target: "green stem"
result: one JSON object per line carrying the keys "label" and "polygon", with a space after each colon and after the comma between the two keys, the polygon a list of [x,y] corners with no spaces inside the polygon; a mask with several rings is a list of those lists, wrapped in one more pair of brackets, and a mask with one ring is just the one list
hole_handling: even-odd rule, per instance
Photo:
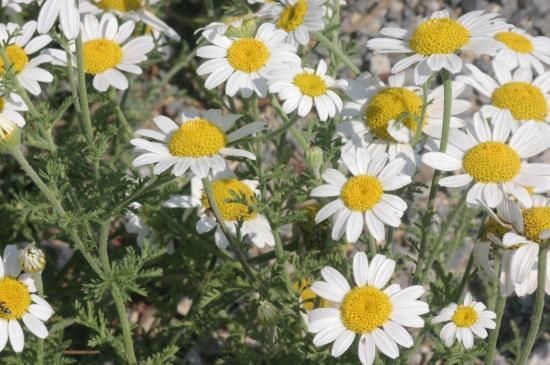
{"label": "green stem", "polygon": [[[452,77],[448,70],[442,69],[440,73],[442,79],[444,91],[444,100],[443,123],[440,147],[439,152],[445,153],[448,145],[448,139],[450,128],[452,101]],[[425,227],[428,223],[424,222],[422,240],[420,244],[420,248],[419,255],[415,272],[415,282],[421,282],[416,278],[421,274],[422,276],[424,255],[426,251],[430,252],[428,245],[428,235],[429,227]],[[441,176],[441,171],[435,170],[430,188],[427,206],[427,213],[430,218],[429,224],[431,224],[431,217],[434,211],[434,202],[438,188],[438,184]]]}
{"label": "green stem", "polygon": [[[22,153],[19,146],[11,151],[12,155],[22,168],[35,184],[46,198],[52,205],[54,210],[59,217],[65,218],[68,215],[57,198],[55,193],[45,184],[34,169],[28,162]],[[71,238],[74,242],[76,247],[80,250],[86,260],[98,276],[103,277],[103,272],[95,260],[87,250],[78,233],[73,227],[69,227],[69,233]]]}
{"label": "green stem", "polygon": [[137,361],[135,353],[130,324],[126,310],[126,307],[120,290],[117,285],[113,284],[111,287],[111,293],[116,307],[122,330],[124,342],[128,364],[133,365],[137,365]]}
{"label": "green stem", "polygon": [[82,39],[80,34],[76,40],[76,49],[77,65],[80,102],[81,104],[82,117],[81,120],[87,141],[91,147],[95,146],[94,142],[93,131],[89,106],[88,93],[87,93],[85,72]]}
{"label": "green stem", "polygon": [[334,54],[338,58],[356,75],[360,74],[360,70],[342,50],[340,46],[327,38],[322,34],[322,33],[318,32],[313,34],[321,44]]}
{"label": "green stem", "polygon": [[275,241],[275,252],[277,260],[282,269],[283,278],[287,292],[290,296],[294,296],[295,294],[291,280],[288,272],[285,266],[285,257],[283,244],[278,229],[274,229],[273,233]]}
{"label": "green stem", "polygon": [[246,274],[254,285],[259,283],[255,275],[245,257],[240,247],[239,242],[236,242],[235,237],[231,233],[228,228],[216,202],[214,192],[210,181],[206,176],[202,181],[207,198],[209,202],[210,206],[223,233],[236,253],[239,260]]}
{"label": "green stem", "polygon": [[283,111],[282,107],[276,98],[272,96],[270,99],[275,110],[284,123],[283,127],[288,125],[288,129],[300,145],[304,150],[308,148],[310,144],[309,143],[299,130],[295,127],[294,122],[288,118],[287,114]]}
{"label": "green stem", "polygon": [[487,349],[487,356],[485,360],[485,365],[492,365],[494,361],[496,354],[496,346],[501,326],[502,320],[507,299],[507,297],[499,294],[495,309],[496,315],[496,321],[495,319],[496,327],[491,332]]}
{"label": "green stem", "polygon": [[538,260],[538,269],[537,288],[535,301],[535,305],[532,318],[531,318],[529,331],[519,359],[517,362],[518,365],[523,365],[527,364],[528,359],[531,353],[531,351],[538,336],[539,330],[541,323],[544,308],[545,292],[545,286],[547,266],[547,258],[548,244],[541,244],[539,249]]}

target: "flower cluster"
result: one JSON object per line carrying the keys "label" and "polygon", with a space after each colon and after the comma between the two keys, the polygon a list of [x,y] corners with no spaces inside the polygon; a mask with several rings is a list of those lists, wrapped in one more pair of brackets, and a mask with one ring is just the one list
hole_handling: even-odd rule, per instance
{"label": "flower cluster", "polygon": [[[325,35],[338,19],[341,1],[310,0],[248,1],[254,11],[206,24],[197,30],[196,63],[186,71],[197,81],[201,102],[154,116],[149,126],[134,131],[121,105],[134,83],[163,54],[162,47],[182,40],[175,30],[153,13],[160,0],[43,0],[2,0],[2,6],[19,13],[25,5],[38,11],[36,21],[0,24],[0,152],[11,154],[49,202],[55,220],[103,283],[88,292],[110,293],[117,309],[124,340],[114,346],[130,364],[137,364],[124,303],[133,294],[144,295],[145,291],[126,277],[154,278],[143,260],[157,241],[172,240],[162,248],[177,254],[174,235],[186,243],[199,240],[213,256],[209,271],[223,259],[249,282],[236,281],[235,287],[252,291],[236,301],[261,299],[258,318],[264,325],[278,314],[267,299],[283,280],[289,299],[297,305],[283,310],[285,316],[293,310],[318,348],[333,343],[329,355],[340,358],[357,340],[356,353],[361,364],[372,365],[380,354],[397,360],[401,348],[415,348],[431,330],[439,332],[441,345],[466,351],[474,347],[474,337],[487,338],[492,329],[488,360],[493,355],[506,297],[537,294],[534,323],[540,323],[545,290],[550,296],[550,197],[550,165],[537,160],[550,146],[550,38],[532,36],[508,23],[496,13],[475,10],[456,18],[443,9],[407,29],[387,27],[364,45],[371,52],[407,55],[392,66],[390,75],[375,75],[359,70],[338,44]],[[14,352],[22,352],[25,341],[20,321],[40,340],[49,336],[45,323],[55,312],[42,297],[41,276],[46,264],[46,254],[33,244],[21,249],[8,244],[0,261],[0,353],[9,341]],[[445,298],[431,302],[439,287],[426,295],[432,268],[456,215],[468,216],[475,211],[484,217],[467,270],[456,288],[445,288]],[[81,128],[71,144],[85,143],[82,153],[92,155],[89,175],[105,185],[93,192],[57,182],[71,175],[78,162],[56,169],[48,165],[48,184],[25,159],[22,144],[47,150],[56,162],[66,160],[54,142],[64,134],[51,131],[71,106]],[[109,238],[120,225],[110,221],[114,215],[124,219],[126,232],[137,237],[141,259],[132,250],[124,259],[109,261]],[[467,284],[474,263],[484,279],[500,287],[493,296],[503,306],[499,311],[473,299]],[[98,202],[102,210],[84,211],[79,195],[110,198],[109,183],[135,181],[134,174],[144,177],[115,204]],[[34,105],[30,96],[47,100],[60,88],[68,96],[60,117],[47,126],[52,113]],[[438,225],[434,224],[438,189],[443,187],[450,197],[463,194],[460,204]],[[285,146],[295,142],[294,153],[305,161],[300,174],[284,175],[293,161],[283,158]],[[114,339],[101,312],[89,327],[102,333],[101,345]],[[301,269],[298,251],[318,247],[318,262]],[[99,127],[102,107],[113,111],[121,127]],[[408,256],[391,249],[396,231],[419,239],[401,239]],[[145,219],[153,194],[160,219]],[[420,175],[435,169],[426,197]],[[530,352],[538,329],[534,324],[525,351]],[[338,255],[324,255],[323,248],[339,244]],[[480,59],[476,66],[461,55],[472,51]],[[482,103],[477,111],[467,93],[476,93]],[[106,169],[129,170],[126,180]],[[187,267],[193,270],[203,263],[192,259]],[[170,234],[160,234],[163,224],[170,225]],[[180,209],[184,212],[179,221],[170,220]],[[167,190],[154,190],[166,182],[172,183]],[[424,316],[434,313],[425,330]],[[454,285],[449,278],[438,278],[448,286]],[[320,270],[321,280],[308,280]],[[426,201],[425,213],[417,207]],[[289,131],[295,141],[284,139]],[[299,306],[296,286],[301,292]]]}

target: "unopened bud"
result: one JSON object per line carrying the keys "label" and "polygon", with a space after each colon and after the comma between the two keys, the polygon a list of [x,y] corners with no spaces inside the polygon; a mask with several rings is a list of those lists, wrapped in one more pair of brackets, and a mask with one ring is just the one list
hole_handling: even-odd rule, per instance
{"label": "unopened bud", "polygon": [[306,149],[305,153],[305,157],[308,169],[314,174],[316,178],[320,178],[320,170],[324,164],[323,151],[320,147],[316,146],[311,146]]}
{"label": "unopened bud", "polygon": [[16,124],[9,120],[1,116],[0,117],[0,152],[10,153],[12,151],[19,145],[20,141],[20,128]]}
{"label": "unopened bud", "polygon": [[250,38],[255,36],[256,30],[256,26],[257,26],[255,18],[251,17],[252,18],[235,18],[226,20],[225,23],[229,23],[228,29],[225,35],[229,37],[244,38]]}
{"label": "unopened bud", "polygon": [[29,244],[24,248],[19,251],[18,259],[20,265],[24,272],[29,273],[38,273],[43,271],[46,265],[46,257],[44,253],[41,249],[36,247],[35,244]]}

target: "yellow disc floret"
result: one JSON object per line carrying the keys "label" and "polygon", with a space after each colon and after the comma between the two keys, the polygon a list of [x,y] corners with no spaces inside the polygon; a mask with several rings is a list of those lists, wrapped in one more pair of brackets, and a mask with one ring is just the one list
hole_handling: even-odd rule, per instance
{"label": "yellow disc floret", "polygon": [[308,4],[307,0],[299,0],[293,5],[287,6],[282,12],[277,22],[277,26],[287,32],[291,32],[297,29],[301,25],[303,24],[308,10]]}
{"label": "yellow disc floret", "polygon": [[526,37],[520,34],[513,32],[500,32],[495,35],[495,39],[501,42],[507,46],[507,47],[516,52],[526,54],[531,53],[534,49],[533,43]]}
{"label": "yellow disc floret", "polygon": [[414,32],[410,40],[410,47],[415,53],[427,56],[437,54],[448,54],[455,53],[469,43],[470,38],[470,34],[469,30],[457,21],[449,18],[441,18],[439,19],[432,19],[425,21],[418,26]]}
{"label": "yellow disc floret", "polygon": [[422,104],[422,99],[415,93],[405,88],[399,87],[388,88],[381,91],[371,98],[367,105],[365,116],[366,123],[372,133],[378,138],[388,141],[395,141],[387,131],[390,121],[397,120],[413,132],[417,130],[417,118],[421,118]]}
{"label": "yellow disc floret", "polygon": [[[223,218],[228,221],[249,220],[255,219],[257,217],[257,213],[253,211],[256,200],[253,190],[246,184],[236,179],[221,179],[213,182],[212,187],[216,203],[220,211]],[[201,198],[201,202],[204,208],[210,209],[210,204],[205,193]]]}
{"label": "yellow disc floret", "polygon": [[9,277],[0,278],[0,319],[5,320],[14,320],[21,319],[26,312],[31,303],[31,297],[28,289],[25,285],[14,278]]}
{"label": "yellow disc floret", "polygon": [[365,175],[351,177],[347,182],[346,182],[341,191],[341,198],[347,208],[353,211],[365,212],[373,208],[381,200],[384,193],[382,185],[376,177]]}
{"label": "yellow disc floret", "polygon": [[116,11],[125,12],[138,10],[142,8],[143,6],[142,0],[101,0],[95,5],[103,10],[110,11]]}
{"label": "yellow disc floret", "polygon": [[482,238],[486,240],[487,240],[490,234],[494,235],[498,239],[502,240],[503,236],[511,230],[499,223],[496,219],[492,218],[489,218],[486,223],[485,226],[485,230]]}
{"label": "yellow disc floret", "polygon": [[0,98],[0,113],[2,113],[5,107],[5,101],[1,96]]}
{"label": "yellow disc floret", "polygon": [[265,66],[270,57],[270,53],[265,43],[259,40],[251,38],[244,38],[235,41],[228,50],[227,57],[229,64],[235,69],[248,73],[256,72]]}
{"label": "yellow disc floret", "polygon": [[478,314],[471,306],[459,305],[452,317],[452,320],[457,327],[461,327],[463,328],[470,327],[475,324],[478,318]]}
{"label": "yellow disc floret", "polygon": [[529,239],[536,242],[541,242],[540,237],[539,239],[540,234],[546,230],[550,229],[550,207],[534,207],[532,208],[527,208],[522,210],[524,235]]}
{"label": "yellow disc floret", "polygon": [[468,150],[463,157],[463,165],[464,169],[476,182],[489,183],[501,183],[510,181],[514,179],[520,171],[521,167],[521,161],[520,157],[516,151],[505,143],[499,142],[483,142]]}
{"label": "yellow disc floret", "polygon": [[[23,48],[17,45],[13,44],[6,47],[6,53],[12,67],[12,70],[17,74],[23,70],[29,61],[28,55],[26,53]],[[4,75],[5,71],[5,67],[4,62],[2,58],[0,58],[0,76]]]}
{"label": "yellow disc floret", "polygon": [[340,309],[340,314],[342,322],[346,328],[356,333],[369,333],[383,325],[390,318],[393,308],[393,306],[389,296],[379,289],[372,286],[366,286],[362,287],[357,287],[348,292],[344,298],[342,305]]}
{"label": "yellow disc floret", "polygon": [[293,83],[299,88],[302,94],[312,97],[317,97],[322,95],[326,93],[327,87],[326,82],[319,76],[315,74],[306,73],[302,73],[295,76]]}
{"label": "yellow disc floret", "polygon": [[315,294],[311,288],[311,282],[307,279],[302,279],[304,280],[294,282],[293,287],[300,296],[301,302],[302,302],[302,306],[305,310],[309,312],[315,308],[315,301],[319,299],[319,307],[322,308],[328,307],[328,301],[324,299],[319,297]]}
{"label": "yellow disc floret", "polygon": [[492,95],[492,104],[501,109],[509,109],[513,116],[517,120],[527,120],[544,121],[548,115],[548,103],[542,91],[537,87],[525,82],[510,82],[495,90]]}
{"label": "yellow disc floret", "polygon": [[205,119],[193,119],[183,124],[172,136],[168,146],[170,153],[175,156],[196,158],[210,156],[219,153],[225,146],[227,142],[226,134],[215,124]]}
{"label": "yellow disc floret", "polygon": [[115,68],[123,59],[123,52],[121,47],[114,41],[107,39],[97,39],[86,42],[83,46],[84,66],[86,73],[94,75],[102,73],[109,69]]}

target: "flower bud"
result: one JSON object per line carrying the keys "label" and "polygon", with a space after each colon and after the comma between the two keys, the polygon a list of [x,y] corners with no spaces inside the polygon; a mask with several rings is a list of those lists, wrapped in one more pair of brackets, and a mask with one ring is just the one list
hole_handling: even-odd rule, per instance
{"label": "flower bud", "polygon": [[277,311],[274,305],[268,301],[264,300],[260,300],[258,308],[257,313],[258,318],[261,323],[265,325],[272,324],[276,318],[277,314]]}
{"label": "flower bud", "polygon": [[46,257],[44,253],[41,249],[36,247],[34,243],[28,245],[24,248],[19,250],[18,259],[20,265],[24,272],[29,273],[38,273],[43,271],[46,265]]}
{"label": "flower bud", "polygon": [[236,18],[226,20],[225,23],[229,23],[228,29],[225,35],[229,37],[243,38],[247,38],[254,37],[256,30],[256,19],[252,17],[247,19],[245,18]]}
{"label": "flower bud", "polygon": [[308,169],[314,174],[316,178],[320,178],[320,170],[324,164],[323,151],[320,147],[316,146],[311,146],[305,150],[305,157]]}

